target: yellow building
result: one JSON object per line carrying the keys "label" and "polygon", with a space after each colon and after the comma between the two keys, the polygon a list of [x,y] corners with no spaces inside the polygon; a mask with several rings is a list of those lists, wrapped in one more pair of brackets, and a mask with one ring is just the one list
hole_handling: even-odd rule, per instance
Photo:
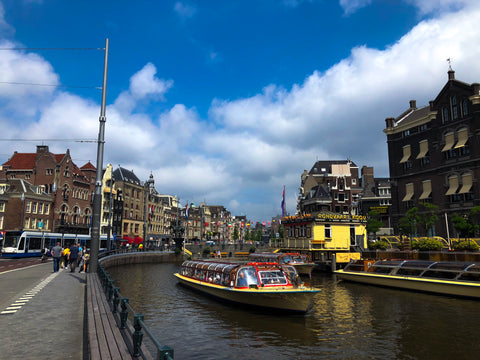
{"label": "yellow building", "polygon": [[361,250],[367,247],[366,217],[359,215],[350,215],[325,212],[314,214],[309,214],[290,216],[282,219],[285,231],[285,240],[282,245],[282,249],[290,251],[295,251],[305,253],[311,256],[312,261],[329,265],[336,254],[336,262],[347,262],[351,259],[356,258],[360,258]]}

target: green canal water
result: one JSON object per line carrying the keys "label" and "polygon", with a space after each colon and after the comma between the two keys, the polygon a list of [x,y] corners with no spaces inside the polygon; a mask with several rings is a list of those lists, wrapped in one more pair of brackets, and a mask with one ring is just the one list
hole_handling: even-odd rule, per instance
{"label": "green canal water", "polygon": [[131,265],[108,269],[116,285],[120,287],[122,295],[128,297],[135,311],[144,314],[145,321],[162,345],[168,345],[174,349],[175,359],[187,360],[216,359],[280,359],[477,359],[480,355],[480,342],[477,337],[480,324],[480,302],[476,301],[340,282],[332,274],[314,273],[312,283],[323,290],[314,298],[312,309],[305,315],[270,314],[224,304],[178,285],[172,274],[178,270],[178,265],[168,263]]}

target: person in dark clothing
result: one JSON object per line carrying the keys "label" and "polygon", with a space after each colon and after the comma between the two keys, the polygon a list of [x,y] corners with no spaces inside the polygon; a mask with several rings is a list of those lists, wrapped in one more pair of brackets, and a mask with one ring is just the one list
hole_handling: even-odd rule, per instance
{"label": "person in dark clothing", "polygon": [[68,258],[70,266],[70,271],[73,272],[74,272],[77,265],[77,262],[79,254],[79,249],[77,245],[75,244],[73,244],[70,248],[70,253],[68,254]]}

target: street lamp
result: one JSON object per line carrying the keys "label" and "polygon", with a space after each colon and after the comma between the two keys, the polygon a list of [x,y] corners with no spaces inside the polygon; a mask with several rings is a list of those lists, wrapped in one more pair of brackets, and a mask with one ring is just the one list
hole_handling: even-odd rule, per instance
{"label": "street lamp", "polygon": [[144,226],[143,230],[144,240],[144,244],[146,244],[147,238],[147,225],[148,207],[148,203],[149,195],[154,184],[154,181],[153,174],[150,174],[150,178],[146,181],[144,185],[145,189],[145,197],[144,218]]}

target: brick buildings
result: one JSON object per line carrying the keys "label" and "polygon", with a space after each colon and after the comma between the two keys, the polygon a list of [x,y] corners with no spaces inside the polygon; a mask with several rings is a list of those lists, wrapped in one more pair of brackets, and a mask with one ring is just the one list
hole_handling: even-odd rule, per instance
{"label": "brick buildings", "polygon": [[387,118],[385,131],[387,138],[390,174],[392,190],[392,206],[391,219],[393,227],[397,228],[399,220],[404,216],[407,210],[415,206],[422,212],[422,203],[430,203],[438,206],[442,218],[435,225],[430,234],[419,228],[419,235],[434,235],[446,237],[454,230],[448,220],[452,214],[465,215],[472,207],[480,205],[480,192],[477,181],[480,177],[480,144],[479,140],[480,130],[480,83],[468,84],[455,79],[455,72],[451,70],[448,73],[448,80],[436,97],[428,106],[417,108],[415,100],[410,101],[410,107],[396,118]]}
{"label": "brick buildings", "polygon": [[[15,230],[22,229],[35,229],[47,231],[88,234],[89,230],[92,211],[92,195],[94,191],[96,168],[89,162],[80,168],[71,159],[69,150],[63,154],[54,154],[50,152],[48,146],[37,146],[37,153],[19,153],[15,152],[11,158],[0,167],[0,183],[4,190],[3,195],[5,212],[3,229]],[[20,218],[11,214],[21,214]],[[24,200],[18,201],[22,196]]]}

